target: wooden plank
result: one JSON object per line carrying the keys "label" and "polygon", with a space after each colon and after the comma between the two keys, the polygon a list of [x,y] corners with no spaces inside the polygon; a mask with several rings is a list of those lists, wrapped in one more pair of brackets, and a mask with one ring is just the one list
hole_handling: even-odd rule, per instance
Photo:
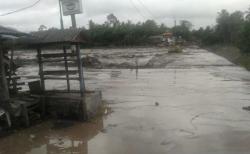
{"label": "wooden plank", "polygon": [[[43,71],[43,75],[66,75],[67,74],[66,70],[57,70],[53,71]],[[78,73],[78,70],[68,70],[68,74],[69,74],[73,75]]]}
{"label": "wooden plank", "polygon": [[22,78],[17,76],[12,76],[11,78],[7,77],[5,78],[8,80],[18,80]]}
{"label": "wooden plank", "polygon": [[[42,63],[50,63],[61,62],[65,62],[65,60],[63,59],[45,59],[47,60],[42,60]],[[76,59],[67,59],[67,62],[76,62]]]}
{"label": "wooden plank", "polygon": [[41,83],[41,88],[44,93],[45,90],[45,83],[44,78],[43,67],[41,53],[42,52],[40,48],[37,49],[37,54],[39,66],[39,72]]}
{"label": "wooden plank", "polygon": [[25,85],[25,82],[20,82],[18,83],[14,83],[16,84],[10,83],[10,86],[18,86]]}
{"label": "wooden plank", "polygon": [[13,90],[14,91],[18,90],[16,91],[22,90],[22,87],[17,87],[16,89],[10,88],[9,89],[11,92]]}
{"label": "wooden plank", "polygon": [[[54,53],[52,54],[42,54],[41,57],[44,58],[57,58],[62,57],[63,58],[64,57],[64,53]],[[67,53],[66,56],[73,57],[77,55],[72,53]]]}
{"label": "wooden plank", "polygon": [[[53,77],[46,77],[43,79],[48,80],[67,80],[67,78]],[[78,80],[79,82],[79,78],[71,78],[73,77],[69,78],[69,80]]]}
{"label": "wooden plank", "polygon": [[64,95],[57,95],[59,94],[48,96],[46,97],[49,98],[51,100],[52,100],[61,101],[59,100],[66,101],[82,101],[84,98],[80,96],[76,97],[78,96],[74,96],[70,97],[65,94],[61,93],[62,94]]}

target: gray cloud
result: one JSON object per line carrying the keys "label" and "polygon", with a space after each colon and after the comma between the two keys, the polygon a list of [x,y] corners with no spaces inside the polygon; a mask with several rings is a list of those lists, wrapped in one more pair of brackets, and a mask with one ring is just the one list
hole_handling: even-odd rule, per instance
{"label": "gray cloud", "polygon": [[[106,15],[113,12],[121,21],[131,20],[136,22],[139,21],[143,21],[147,19],[155,19],[158,23],[162,22],[173,27],[174,19],[179,20],[185,19],[189,20],[197,27],[215,24],[215,20],[217,13],[222,9],[226,9],[230,11],[241,10],[246,10],[250,4],[249,0],[83,0],[84,13],[80,15],[77,15],[78,26],[87,26],[89,20],[91,19],[99,23],[106,21]],[[0,17],[0,25],[9,26],[24,31],[28,31],[37,30],[42,23],[48,27],[59,27],[59,19],[58,0],[41,0],[41,2],[31,9],[11,15]],[[18,9],[34,3],[37,0],[18,0],[4,1],[2,0],[0,7],[0,14]],[[69,27],[71,24],[69,17],[64,17],[65,27]]]}

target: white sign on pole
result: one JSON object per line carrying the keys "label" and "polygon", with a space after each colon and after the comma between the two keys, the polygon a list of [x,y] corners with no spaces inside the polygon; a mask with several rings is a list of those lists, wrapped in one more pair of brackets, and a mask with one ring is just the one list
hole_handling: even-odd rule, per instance
{"label": "white sign on pole", "polygon": [[66,16],[76,14],[81,14],[82,12],[82,0],[61,0],[62,4],[63,15]]}

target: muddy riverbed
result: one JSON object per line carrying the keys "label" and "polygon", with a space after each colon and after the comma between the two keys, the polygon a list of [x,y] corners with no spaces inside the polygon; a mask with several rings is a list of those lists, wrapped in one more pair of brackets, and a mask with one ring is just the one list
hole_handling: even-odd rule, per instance
{"label": "muddy riverbed", "polygon": [[[102,117],[98,117],[86,123],[67,122],[70,123],[65,127],[56,128],[53,121],[47,121],[27,129],[16,132],[6,137],[0,138],[0,154],[50,154],[54,153],[71,154],[167,154],[248,154],[250,150],[250,112],[242,110],[242,107],[250,105],[250,73],[241,67],[236,66],[225,59],[205,50],[194,48],[186,48],[183,53],[177,54],[169,54],[166,49],[150,48],[137,49],[87,50],[88,56],[97,57],[101,63],[113,63],[110,69],[107,64],[99,69],[94,67],[85,68],[85,75],[87,89],[101,89],[103,93],[103,98],[111,108],[112,112]],[[25,65],[19,69],[19,74],[23,76],[25,80],[29,81],[31,76],[37,76],[37,67]],[[47,82],[51,89],[64,89],[67,84],[63,82]],[[119,65],[124,62],[129,63],[129,69],[125,69]],[[62,66],[47,66],[51,69],[56,69]],[[78,89],[77,82],[73,86]],[[152,66],[147,65],[151,60]],[[30,54],[31,59],[34,54]],[[139,65],[138,69],[134,69]]]}

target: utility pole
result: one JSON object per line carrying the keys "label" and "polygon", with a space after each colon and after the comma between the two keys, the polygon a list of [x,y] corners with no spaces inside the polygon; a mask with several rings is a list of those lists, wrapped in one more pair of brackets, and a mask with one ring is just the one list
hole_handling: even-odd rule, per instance
{"label": "utility pole", "polygon": [[[63,15],[66,16],[70,15],[71,17],[72,25],[72,29],[78,30],[77,29],[77,27],[75,14],[79,14],[82,13],[82,0],[59,0],[60,8],[62,8],[63,12]],[[74,45],[76,50],[77,61],[80,85],[80,91],[82,98],[84,95],[85,91],[85,87],[83,71],[82,61],[80,51],[80,45],[78,44],[76,44]],[[62,12],[60,9],[60,14],[62,14]],[[62,22],[62,18],[61,16],[61,20]],[[63,25],[62,23],[61,25]]]}
{"label": "utility pole", "polygon": [[62,11],[61,0],[59,0],[59,4],[60,16],[60,20],[61,30],[65,29],[64,28],[63,19],[62,15]]}
{"label": "utility pole", "polygon": [[[84,96],[85,89],[85,85],[84,81],[82,61],[80,51],[80,45],[77,44],[76,46],[76,50],[78,65],[79,72],[80,84],[80,88],[81,96]],[[72,14],[71,17],[72,23],[72,27],[73,29],[77,29],[76,22],[75,14]]]}
{"label": "utility pole", "polygon": [[71,17],[72,23],[72,27],[73,29],[77,29],[76,22],[75,14],[72,14]]}

